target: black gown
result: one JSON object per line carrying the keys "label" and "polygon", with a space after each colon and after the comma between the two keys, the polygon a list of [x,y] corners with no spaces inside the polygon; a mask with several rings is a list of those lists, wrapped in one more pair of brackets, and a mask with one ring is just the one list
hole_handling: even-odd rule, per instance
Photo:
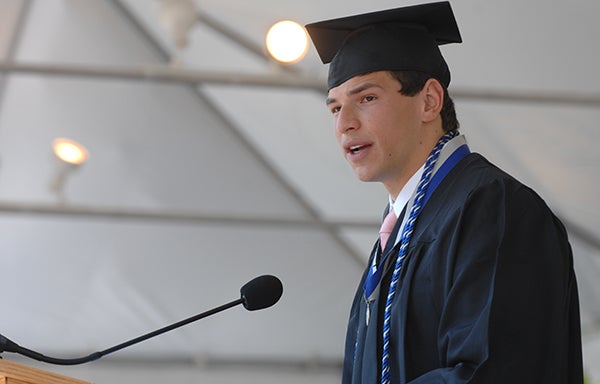
{"label": "black gown", "polygon": [[[536,193],[490,163],[480,155],[473,153],[462,159],[441,182],[423,209],[418,219],[392,307],[391,336],[391,383],[476,383],[495,384],[544,383],[583,384],[583,375],[578,295],[571,250],[564,227]],[[352,306],[347,333],[342,384],[375,384],[380,380],[382,310],[373,310],[367,327],[362,277]],[[384,276],[379,298],[371,306],[385,303],[391,273],[389,269]]]}

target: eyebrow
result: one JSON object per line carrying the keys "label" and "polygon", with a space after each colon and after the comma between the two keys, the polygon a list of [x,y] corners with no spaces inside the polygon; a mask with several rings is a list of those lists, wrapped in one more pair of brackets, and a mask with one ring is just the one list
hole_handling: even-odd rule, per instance
{"label": "eyebrow", "polygon": [[[349,90],[346,94],[347,96],[351,96],[357,94],[358,94],[370,88],[377,87],[377,88],[381,88],[381,86],[375,83],[367,82]],[[329,105],[338,101],[334,98],[329,98],[329,96],[326,100],[326,105]]]}

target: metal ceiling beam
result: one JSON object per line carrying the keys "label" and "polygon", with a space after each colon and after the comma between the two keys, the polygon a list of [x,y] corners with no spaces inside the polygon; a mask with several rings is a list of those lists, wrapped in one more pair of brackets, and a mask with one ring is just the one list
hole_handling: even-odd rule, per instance
{"label": "metal ceiling beam", "polygon": [[317,90],[321,92],[326,92],[324,80],[302,76],[258,74],[225,72],[188,70],[175,67],[163,66],[150,66],[111,68],[87,65],[65,64],[53,64],[27,63],[7,61],[0,61],[0,72],[23,74],[32,74],[63,77],[70,77],[95,78],[113,80],[123,80],[156,82],[177,83],[185,85],[192,85],[211,84],[268,87],[301,88]]}
{"label": "metal ceiling beam", "polygon": [[570,93],[559,91],[555,92],[533,91],[486,90],[480,89],[481,90],[462,88],[452,88],[448,91],[454,99],[460,99],[489,102],[527,103],[530,104],[555,104],[570,105],[580,107],[589,107],[596,108],[600,107],[600,94],[582,94]]}
{"label": "metal ceiling beam", "polygon": [[211,224],[223,224],[231,226],[246,226],[251,225],[253,229],[257,227],[276,228],[305,229],[326,229],[332,231],[337,231],[342,228],[349,228],[371,230],[374,234],[378,230],[380,223],[373,221],[347,220],[325,220],[321,218],[296,219],[282,218],[276,218],[265,216],[210,215],[201,213],[193,214],[171,211],[161,211],[118,209],[111,209],[80,205],[66,205],[7,202],[0,202],[0,212],[7,214],[13,214],[41,216],[83,217],[87,218],[139,221],[156,221],[186,223],[193,225],[210,223]]}
{"label": "metal ceiling beam", "polygon": [[[233,72],[211,71],[200,71],[167,66],[147,66],[114,68],[76,64],[28,63],[9,61],[0,61],[0,72],[19,74],[34,74],[46,76],[96,78],[100,79],[141,81],[175,83],[190,85],[210,84],[255,87],[291,88],[313,90],[324,94],[327,90],[325,80],[296,73],[278,74],[257,74]],[[449,89],[453,98],[459,99],[494,102],[552,104],[558,104],[597,108],[600,107],[600,94],[581,94],[561,92],[521,91],[480,90],[457,87]]]}
{"label": "metal ceiling beam", "polygon": [[[266,52],[266,48],[264,46],[257,44],[252,40],[225,24],[205,12],[197,11],[197,15],[198,21],[202,23],[214,31],[224,36],[240,47],[253,54],[263,60],[271,66],[273,66],[282,71],[289,73],[297,73],[297,69],[295,67],[281,63],[274,59]],[[322,89],[323,84],[319,85]]]}

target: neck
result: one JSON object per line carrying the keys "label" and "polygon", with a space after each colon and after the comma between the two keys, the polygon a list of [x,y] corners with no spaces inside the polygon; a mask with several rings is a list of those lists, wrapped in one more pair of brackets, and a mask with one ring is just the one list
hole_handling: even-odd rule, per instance
{"label": "neck", "polygon": [[425,126],[422,128],[424,133],[420,141],[421,144],[418,151],[404,169],[402,173],[388,182],[384,182],[383,184],[390,196],[395,199],[411,178],[425,163],[431,152],[445,133],[441,127],[441,123],[433,127],[427,127]]}

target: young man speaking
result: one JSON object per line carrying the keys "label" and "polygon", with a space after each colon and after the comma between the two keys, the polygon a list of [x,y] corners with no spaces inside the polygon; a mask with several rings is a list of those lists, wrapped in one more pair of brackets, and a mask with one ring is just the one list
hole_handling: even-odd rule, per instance
{"label": "young man speaking", "polygon": [[413,6],[308,24],[307,29],[323,62],[329,64],[327,105],[333,116],[335,134],[344,156],[360,180],[381,182],[390,195],[380,235],[354,299],[348,325],[343,375],[344,384],[402,383],[571,384],[583,383],[578,296],[571,251],[565,228],[536,193],[470,150],[460,134],[453,103],[447,92],[451,73],[437,45],[462,42],[449,2]]}

